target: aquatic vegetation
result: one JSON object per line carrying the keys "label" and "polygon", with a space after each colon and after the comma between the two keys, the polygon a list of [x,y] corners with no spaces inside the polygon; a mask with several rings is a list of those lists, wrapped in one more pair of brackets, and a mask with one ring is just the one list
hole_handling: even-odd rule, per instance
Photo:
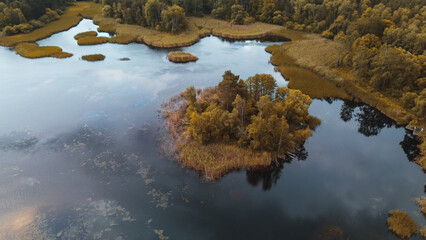
{"label": "aquatic vegetation", "polygon": [[108,174],[112,173],[123,172],[129,170],[127,163],[128,158],[126,153],[119,151],[114,151],[108,150],[97,154],[94,158],[90,158],[83,164],[85,165],[90,163],[91,167],[95,168],[99,171],[104,174]]}
{"label": "aquatic vegetation", "polygon": [[82,59],[88,61],[103,61],[105,58],[105,56],[101,54],[93,54],[91,55],[86,55],[82,56]]}
{"label": "aquatic vegetation", "polygon": [[99,44],[108,43],[109,42],[109,38],[105,37],[87,36],[85,37],[79,38],[77,41],[78,45],[95,45]]}
{"label": "aquatic vegetation", "polygon": [[411,237],[412,235],[416,233],[418,228],[417,224],[405,211],[399,210],[392,210],[389,212],[389,216],[387,220],[388,225],[390,230],[396,234],[398,236],[403,239]]}
{"label": "aquatic vegetation", "polygon": [[64,227],[56,235],[56,237],[61,237],[61,239],[124,239],[122,234],[115,226],[128,222],[136,221],[125,208],[119,205],[116,201],[108,200],[93,200],[89,198],[88,200],[77,207],[70,210],[69,215],[74,217],[69,219]]}
{"label": "aquatic vegetation", "polygon": [[168,207],[170,207],[169,199],[171,195],[171,191],[164,193],[154,188],[153,188],[146,194],[151,196],[153,200],[152,201],[158,209],[158,207],[165,209]]}
{"label": "aquatic vegetation", "polygon": [[168,240],[169,238],[169,237],[164,235],[164,230],[156,229],[152,230],[157,234],[159,239],[162,240]]}
{"label": "aquatic vegetation", "polygon": [[198,60],[198,57],[194,56],[193,54],[179,51],[173,51],[168,54],[168,59],[173,62],[178,63],[182,63],[193,62]]}
{"label": "aquatic vegetation", "polygon": [[150,166],[144,166],[144,164],[140,163],[139,165],[139,169],[137,170],[137,174],[139,174],[141,176],[145,183],[145,185],[148,185],[155,181],[156,180],[152,177],[150,177]]}
{"label": "aquatic vegetation", "polygon": [[61,58],[65,58],[73,56],[73,54],[63,52],[61,48],[56,46],[44,46],[40,47],[38,44],[34,43],[20,43],[22,44],[18,44],[15,48],[16,52],[23,57],[30,58],[37,58],[50,57]]}
{"label": "aquatic vegetation", "polygon": [[0,136],[0,150],[5,151],[13,150],[15,151],[24,150],[29,148],[35,145],[40,140],[34,136],[33,136],[31,132],[27,130],[22,130],[20,131],[14,131],[9,134],[4,136]]}
{"label": "aquatic vegetation", "polygon": [[79,33],[74,36],[74,39],[78,40],[82,38],[89,37],[96,37],[98,35],[96,31],[89,31],[85,32]]}
{"label": "aquatic vegetation", "polygon": [[72,6],[68,7],[64,14],[57,20],[49,23],[44,26],[29,33],[23,34],[11,35],[13,36],[0,37],[0,45],[5,46],[14,46],[20,43],[35,42],[42,39],[46,38],[54,34],[71,28],[72,27],[77,25],[83,18],[92,18],[101,11],[101,5],[94,2],[75,2]]}

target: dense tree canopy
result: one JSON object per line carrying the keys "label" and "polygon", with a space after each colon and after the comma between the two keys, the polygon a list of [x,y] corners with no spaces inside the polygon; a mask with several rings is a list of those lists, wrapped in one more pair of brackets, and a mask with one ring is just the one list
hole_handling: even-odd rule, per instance
{"label": "dense tree canopy", "polygon": [[188,104],[185,117],[189,124],[187,129],[191,138],[203,144],[214,142],[236,142],[242,147],[248,147],[256,151],[266,151],[281,156],[287,151],[293,152],[311,135],[311,131],[319,124],[320,120],[308,114],[308,109],[312,101],[308,96],[297,90],[292,90],[285,87],[276,88],[276,82],[270,74],[257,74],[244,81],[230,71],[226,71],[221,82],[217,87],[205,90],[198,95],[194,87],[188,88],[184,94]]}
{"label": "dense tree canopy", "polygon": [[19,33],[24,33],[29,32],[36,28],[42,27],[44,24],[57,19],[64,9],[67,4],[73,1],[61,0],[0,0],[0,28],[8,35]]}
{"label": "dense tree canopy", "polygon": [[185,30],[187,26],[187,22],[185,10],[180,6],[178,4],[192,9],[190,10],[196,12],[198,8],[188,3],[194,1],[177,1],[173,1],[151,0],[103,0],[103,15],[109,17],[115,18],[118,22],[122,22],[130,24],[137,24],[146,27],[148,27],[173,33],[177,33]]}

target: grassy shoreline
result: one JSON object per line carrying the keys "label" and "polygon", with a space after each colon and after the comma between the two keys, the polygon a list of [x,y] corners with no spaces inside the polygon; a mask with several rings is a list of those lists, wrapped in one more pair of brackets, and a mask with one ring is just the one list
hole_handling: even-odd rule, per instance
{"label": "grassy shoreline", "polygon": [[[411,120],[417,120],[421,128],[426,128],[426,124],[424,119],[418,119],[413,112],[404,108],[394,99],[383,94],[361,82],[350,70],[341,67],[341,63],[348,50],[341,44],[337,42],[322,38],[319,35],[301,32],[286,30],[281,30],[281,34],[291,39],[293,41],[280,45],[272,45],[267,47],[266,51],[271,53],[271,62],[275,67],[289,82],[289,87],[298,89],[314,98],[334,98],[347,99],[362,102],[377,109],[400,125],[408,125]],[[422,167],[423,171],[426,171],[426,143],[424,134],[419,136],[421,143],[418,147],[421,151],[415,162]]]}
{"label": "grassy shoreline", "polygon": [[116,34],[116,37],[111,38],[110,42],[125,44],[132,42],[144,43],[149,46],[159,48],[174,48],[190,46],[198,42],[201,38],[212,35],[225,39],[234,40],[250,40],[259,39],[270,36],[284,37],[276,33],[285,28],[280,26],[258,22],[250,25],[234,25],[222,20],[218,20],[208,16],[202,18],[192,17],[188,17],[188,28],[184,31],[178,34],[172,34],[151,29],[136,25],[120,24],[113,19],[98,15],[93,18],[94,23],[99,25],[98,31],[101,31]]}
{"label": "grassy shoreline", "polygon": [[100,14],[101,10],[101,5],[93,2],[75,2],[73,6],[69,7],[65,12],[60,18],[59,20],[54,21],[47,24],[43,27],[35,30],[29,33],[24,34],[20,34],[9,36],[0,37],[0,45],[7,47],[13,47],[21,43],[32,43],[37,41],[43,39],[47,38],[56,33],[60,32],[65,31],[77,25],[84,18],[93,18],[96,14]]}

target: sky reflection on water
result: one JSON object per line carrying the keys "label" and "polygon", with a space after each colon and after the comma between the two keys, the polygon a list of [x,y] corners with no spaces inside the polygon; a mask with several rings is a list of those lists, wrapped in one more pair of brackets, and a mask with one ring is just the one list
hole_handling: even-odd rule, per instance
{"label": "sky reflection on water", "polygon": [[[181,49],[199,56],[197,63],[179,64],[171,63],[165,58],[170,50],[153,49],[141,44],[118,45],[112,44],[79,47],[73,37],[76,33],[97,29],[90,20],[83,20],[78,26],[39,42],[40,45],[57,45],[75,55],[69,59],[23,59],[7,48],[0,48],[0,108],[2,112],[0,122],[0,239],[158,239],[161,235],[173,239],[321,239],[353,239],[396,239],[386,228],[386,212],[395,208],[404,209],[423,226],[425,221],[413,199],[423,195],[424,172],[410,160],[415,153],[415,141],[411,135],[375,110],[366,106],[338,100],[329,101],[314,100],[310,110],[311,114],[320,118],[322,123],[305,145],[299,159],[260,171],[241,171],[232,173],[213,183],[206,182],[194,172],[159,154],[156,142],[158,130],[164,127],[158,119],[158,110],[163,102],[192,84],[199,88],[216,85],[225,70],[230,69],[244,79],[257,73],[271,73],[282,87],[287,84],[268,62],[270,55],[263,50],[269,44],[252,41],[230,43],[214,37],[203,38],[197,45]],[[80,60],[81,56],[90,53],[102,53],[107,57],[104,62],[90,63]],[[118,61],[127,56],[131,61]]]}

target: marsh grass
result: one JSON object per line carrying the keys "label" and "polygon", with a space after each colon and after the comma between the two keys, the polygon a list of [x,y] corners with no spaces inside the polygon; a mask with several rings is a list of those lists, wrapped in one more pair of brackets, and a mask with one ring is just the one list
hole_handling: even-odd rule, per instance
{"label": "marsh grass", "polygon": [[82,56],[82,59],[88,61],[101,61],[105,59],[105,56],[101,54],[93,54],[91,55],[86,55]]}
{"label": "marsh grass", "polygon": [[322,78],[310,70],[294,66],[281,66],[277,68],[282,74],[286,80],[290,80],[288,86],[293,89],[297,89],[308,95],[313,98],[332,98],[347,99],[351,99],[349,95],[342,89],[337,87],[335,84]]}
{"label": "marsh grass", "polygon": [[180,160],[183,166],[188,167],[200,172],[208,180],[214,180],[223,176],[227,173],[233,170],[239,170],[251,167],[265,167],[270,165],[273,159],[270,153],[258,153],[251,150],[239,147],[235,145],[220,143],[214,143],[206,145],[202,145],[193,141],[184,144],[180,152]]}
{"label": "marsh grass", "polygon": [[173,62],[178,63],[182,63],[193,62],[198,60],[198,57],[194,56],[193,54],[179,51],[173,51],[168,54],[168,59]]}
{"label": "marsh grass", "polygon": [[414,234],[416,233],[418,228],[417,224],[405,211],[399,210],[392,210],[389,212],[389,216],[387,220],[388,225],[390,230],[394,233],[399,237],[403,239],[409,238]]}
{"label": "marsh grass", "polygon": [[82,38],[89,37],[97,37],[97,35],[98,35],[96,31],[89,31],[85,32],[79,33],[74,36],[74,39],[78,40]]}
{"label": "marsh grass", "polygon": [[22,44],[18,44],[15,48],[16,52],[21,56],[27,58],[33,58],[31,59],[47,57],[64,58],[70,57],[73,55],[72,54],[64,52],[63,52],[61,48],[56,46],[44,46],[40,47],[38,44],[34,43],[20,43]]}
{"label": "marsh grass", "polygon": [[215,19],[209,16],[204,16],[206,17],[200,18],[193,17],[188,20],[192,23],[199,29],[208,29],[212,35],[224,38],[238,40],[243,40],[258,39],[267,36],[267,35],[280,30],[283,30],[283,27],[276,25],[257,22],[247,25],[234,25],[228,22],[223,20]]}
{"label": "marsh grass", "polygon": [[127,44],[138,41],[136,36],[128,35],[121,34],[123,35],[116,36],[109,39],[110,44],[111,43],[123,44]]}
{"label": "marsh grass", "polygon": [[[256,23],[242,26],[240,25],[233,25],[225,21],[214,19],[208,16],[202,18],[190,17],[188,19],[188,28],[184,31],[178,34],[173,34],[143,27],[137,25],[119,24],[113,19],[97,15],[94,19],[94,23],[99,25],[98,31],[100,31],[117,34],[118,39],[125,37],[127,41],[123,42],[128,43],[131,41],[140,42],[152,47],[165,48],[172,48],[189,46],[194,44],[204,37],[212,34],[219,37],[238,40],[258,39],[270,35],[279,35],[280,30],[285,28],[276,25],[261,23]],[[117,43],[122,43],[122,41],[117,41]]]}
{"label": "marsh grass", "polygon": [[93,18],[97,14],[101,14],[101,5],[93,2],[74,2],[72,6],[68,7],[64,14],[60,18],[59,20],[54,21],[47,24],[43,27],[26,34],[19,34],[10,36],[0,37],[0,45],[5,46],[15,46],[20,43],[31,42],[35,42],[42,39],[49,37],[55,33],[67,30],[77,25],[83,18]]}
{"label": "marsh grass", "polygon": [[80,38],[77,40],[78,45],[96,45],[101,44],[108,43],[110,39],[107,37],[103,37],[90,36],[86,37]]}

